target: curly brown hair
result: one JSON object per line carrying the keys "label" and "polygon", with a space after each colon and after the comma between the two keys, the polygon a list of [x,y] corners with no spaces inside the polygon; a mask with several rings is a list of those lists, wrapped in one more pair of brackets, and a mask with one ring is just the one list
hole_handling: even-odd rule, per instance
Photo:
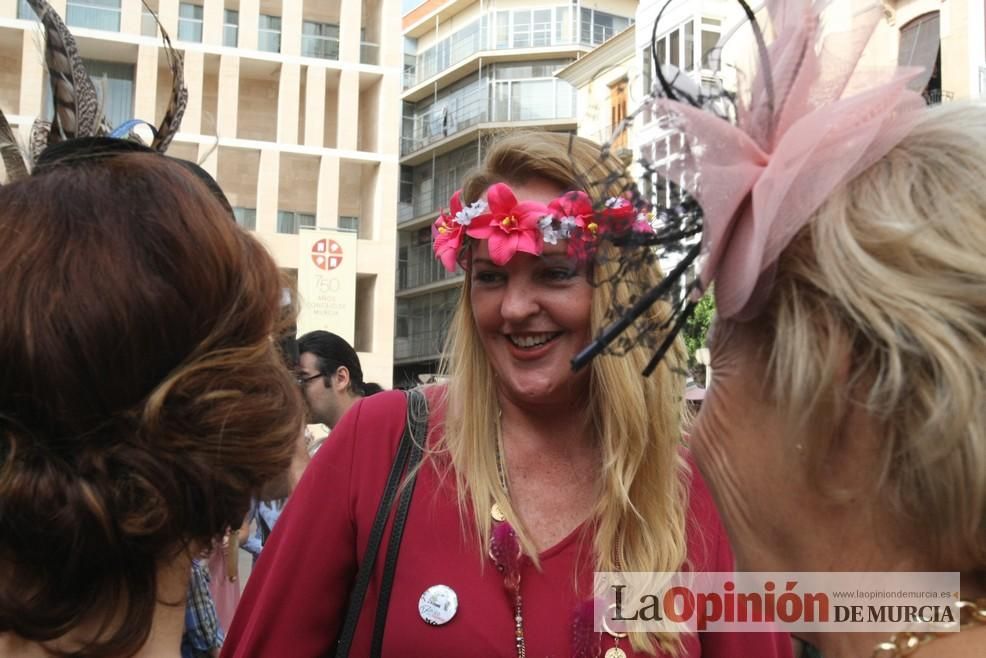
{"label": "curly brown hair", "polygon": [[131,655],[146,642],[158,597],[157,570],[191,548],[204,546],[228,526],[238,527],[260,485],[286,470],[303,420],[303,404],[295,383],[276,350],[283,277],[263,246],[233,222],[228,211],[204,183],[175,161],[150,153],[124,153],[110,157],[66,164],[0,188],[0,468],[0,633],[11,632],[30,641],[50,641],[85,623],[104,629],[77,656]]}

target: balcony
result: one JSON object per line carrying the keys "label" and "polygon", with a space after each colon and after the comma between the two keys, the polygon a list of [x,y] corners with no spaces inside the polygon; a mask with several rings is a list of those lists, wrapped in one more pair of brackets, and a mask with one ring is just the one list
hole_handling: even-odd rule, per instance
{"label": "balcony", "polygon": [[592,48],[602,43],[627,27],[633,19],[585,8],[581,8],[581,14],[572,11],[572,7],[566,6],[530,8],[489,12],[418,55],[414,66],[405,66],[404,88],[409,89],[453,67],[479,52],[486,51],[501,51],[566,46]]}
{"label": "balcony", "polygon": [[549,121],[575,118],[575,89],[565,82],[554,78],[506,80],[493,82],[484,80],[461,93],[434,102],[424,111],[409,117],[411,126],[410,134],[403,134],[401,138],[401,156],[408,156],[439,142],[481,124],[502,122]]}
{"label": "balcony", "polygon": [[398,265],[398,278],[397,285],[398,291],[404,291],[451,279],[461,279],[462,275],[461,271],[450,273],[444,267],[434,256],[431,244],[421,244],[407,247],[402,247],[400,251],[402,257],[406,257],[406,261],[402,258]]}

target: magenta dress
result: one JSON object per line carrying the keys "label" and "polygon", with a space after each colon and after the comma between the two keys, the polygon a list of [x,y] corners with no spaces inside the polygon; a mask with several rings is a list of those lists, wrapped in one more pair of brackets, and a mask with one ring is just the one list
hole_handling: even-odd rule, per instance
{"label": "magenta dress", "polygon": [[[316,455],[288,503],[249,580],[221,655],[231,658],[286,656],[297,658],[331,655],[345,612],[348,597],[404,425],[407,398],[395,390],[365,398],[351,408]],[[513,610],[497,571],[489,564],[481,570],[474,540],[463,536],[452,476],[442,481],[429,463],[420,471],[409,511],[390,601],[382,652],[385,657],[416,658],[455,656],[515,658]],[[583,600],[576,592],[576,578],[591,591],[592,568],[585,560],[592,533],[584,525],[540,555],[541,572],[527,564],[521,576],[527,656],[571,658],[571,616]],[[733,561],[728,542],[707,488],[695,472],[690,496],[688,558],[695,571],[733,571]],[[789,635],[764,633],[704,633],[685,637],[681,658],[790,658],[791,647]],[[428,625],[419,612],[419,600],[426,589],[442,584],[456,592],[459,606],[453,619],[442,625]],[[382,554],[369,589],[350,655],[368,657],[383,561]],[[431,441],[441,429],[442,411],[432,406],[429,423]],[[615,642],[609,635],[602,635],[600,655]],[[642,658],[624,641],[621,645],[630,658]],[[388,530],[380,553],[386,551]]]}

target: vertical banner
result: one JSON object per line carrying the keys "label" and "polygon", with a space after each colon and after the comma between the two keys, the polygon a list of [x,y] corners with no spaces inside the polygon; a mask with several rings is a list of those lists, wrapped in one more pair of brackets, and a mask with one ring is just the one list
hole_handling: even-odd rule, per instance
{"label": "vertical banner", "polygon": [[299,233],[298,286],[300,301],[300,311],[297,324],[299,336],[314,330],[325,330],[337,334],[353,345],[355,337],[357,256],[357,233],[332,230],[302,228]]}

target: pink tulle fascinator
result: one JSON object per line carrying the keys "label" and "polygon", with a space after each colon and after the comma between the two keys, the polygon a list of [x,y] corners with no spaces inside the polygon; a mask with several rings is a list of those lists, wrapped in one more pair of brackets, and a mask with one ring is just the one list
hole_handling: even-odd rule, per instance
{"label": "pink tulle fascinator", "polygon": [[[670,276],[689,293],[675,310],[675,320],[645,374],[654,368],[692,312],[698,300],[714,282],[718,316],[746,320],[758,315],[773,283],[773,268],[781,253],[834,191],[877,162],[908,134],[921,117],[926,103],[918,92],[931,70],[894,67],[875,68],[864,65],[863,52],[883,14],[881,3],[846,0],[768,0],[757,16],[743,0],[739,0],[752,36],[752,67],[737,66],[736,92],[725,92],[720,82],[698,84],[688,75],[660,62],[655,47],[654,54],[657,89],[644,105],[666,130],[657,140],[675,146],[670,157],[649,171],[681,185],[700,210],[701,242],[693,244]],[[581,356],[586,363],[624,328],[634,321],[626,316],[606,330]],[[693,262],[700,263],[698,278],[682,283]],[[709,58],[714,67],[721,51],[722,41]],[[663,8],[653,28],[655,43]],[[641,152],[649,153],[654,144],[641,144]],[[661,288],[672,288],[666,279]]]}

